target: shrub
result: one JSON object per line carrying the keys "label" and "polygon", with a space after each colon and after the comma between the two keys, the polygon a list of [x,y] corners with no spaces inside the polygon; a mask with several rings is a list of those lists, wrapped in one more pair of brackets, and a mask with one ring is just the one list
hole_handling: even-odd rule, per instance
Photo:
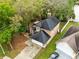
{"label": "shrub", "polygon": [[[45,0],[32,0],[30,1],[30,0],[20,0],[20,1],[15,1],[15,3],[14,6],[17,11],[17,14],[19,14],[23,18],[23,22],[21,27],[21,29],[19,30],[24,31],[24,30],[28,30],[28,25],[29,25],[29,23],[31,23],[31,21],[40,20],[42,18],[42,16],[44,16],[44,14],[43,14],[43,6],[44,6],[44,2]],[[23,29],[24,28],[24,29]],[[22,30],[21,29],[22,29]]]}
{"label": "shrub", "polygon": [[[11,0],[5,0],[5,1],[4,0],[0,0],[0,44],[9,43],[11,40],[13,33],[18,32],[20,28],[21,25],[21,23],[23,19],[22,18],[20,15],[16,14],[16,11],[12,4],[11,4]],[[15,14],[16,14],[16,15]]]}
{"label": "shrub", "polygon": [[59,17],[57,18],[64,21],[68,20],[66,19],[72,16],[73,16],[73,10],[72,10],[74,3],[75,0],[30,0],[32,1],[28,0],[21,0],[19,1],[15,1],[14,6],[17,11],[17,15],[18,13],[23,19],[22,26],[21,24],[21,29],[19,30],[23,31],[28,30],[28,26],[30,22],[31,24],[31,21],[39,20],[47,17],[47,16],[48,8],[52,14],[52,16],[54,16]]}
{"label": "shrub", "polygon": [[7,44],[11,41],[13,30],[11,28],[7,27],[2,31],[0,33],[0,44],[6,44],[7,42]]}
{"label": "shrub", "polygon": [[11,5],[8,3],[0,3],[0,28],[1,30],[6,27],[10,24],[10,17],[12,17],[13,16],[15,12]]}
{"label": "shrub", "polygon": [[73,10],[72,9],[74,5],[75,1],[76,0],[48,0],[47,3],[48,9],[50,9],[50,11],[52,14],[52,15],[57,17],[61,20],[65,20],[63,21],[68,20],[66,19],[73,16]]}

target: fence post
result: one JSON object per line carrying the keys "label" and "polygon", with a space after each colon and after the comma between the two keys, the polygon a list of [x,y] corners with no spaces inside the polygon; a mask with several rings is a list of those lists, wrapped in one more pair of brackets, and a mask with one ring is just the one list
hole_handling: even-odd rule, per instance
{"label": "fence post", "polygon": [[0,45],[0,46],[4,55],[5,55],[5,52],[1,44]]}

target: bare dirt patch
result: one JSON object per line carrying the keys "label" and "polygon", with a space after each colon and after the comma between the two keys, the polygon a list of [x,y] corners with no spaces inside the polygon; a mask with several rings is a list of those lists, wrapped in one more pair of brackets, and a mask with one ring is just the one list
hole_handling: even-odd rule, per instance
{"label": "bare dirt patch", "polygon": [[25,43],[26,39],[27,41],[27,37],[26,37],[22,34],[17,34],[13,37],[12,44],[13,48],[16,49],[22,50],[25,46],[27,46]]}
{"label": "bare dirt patch", "polygon": [[[23,35],[27,33],[22,33],[20,34],[16,34],[14,35],[11,43],[14,49],[12,50],[8,53],[7,52],[7,56],[12,57],[10,58],[14,59],[14,56],[15,58],[17,54],[21,52],[21,50],[22,50],[26,47],[28,46],[25,44],[25,40],[26,41],[29,39]],[[27,34],[26,36],[28,36]]]}

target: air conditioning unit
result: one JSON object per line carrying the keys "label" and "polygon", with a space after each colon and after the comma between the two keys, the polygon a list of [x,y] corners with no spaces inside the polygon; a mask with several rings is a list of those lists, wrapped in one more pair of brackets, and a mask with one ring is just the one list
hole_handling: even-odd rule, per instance
{"label": "air conditioning unit", "polygon": [[39,32],[41,30],[40,27],[36,27],[36,32]]}
{"label": "air conditioning unit", "polygon": [[35,23],[34,21],[34,26],[32,26],[36,29],[33,31],[38,32],[40,31],[40,27],[36,25],[41,21],[36,21]]}

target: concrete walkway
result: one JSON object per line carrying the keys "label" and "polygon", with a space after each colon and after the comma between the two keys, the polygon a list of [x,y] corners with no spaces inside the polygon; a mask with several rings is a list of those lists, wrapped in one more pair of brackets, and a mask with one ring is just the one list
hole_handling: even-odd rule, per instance
{"label": "concrete walkway", "polygon": [[6,56],[4,56],[3,59],[12,59],[10,57]]}
{"label": "concrete walkway", "polygon": [[17,55],[14,59],[33,59],[40,50],[42,48],[39,46],[34,44],[33,46],[29,46],[24,48],[21,52],[21,53]]}

